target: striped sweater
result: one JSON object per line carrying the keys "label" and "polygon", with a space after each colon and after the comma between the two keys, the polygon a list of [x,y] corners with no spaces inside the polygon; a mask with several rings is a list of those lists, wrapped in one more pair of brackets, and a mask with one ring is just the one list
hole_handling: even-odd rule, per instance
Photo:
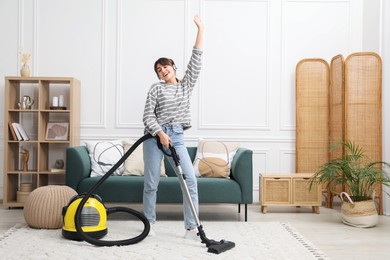
{"label": "striped sweater", "polygon": [[181,124],[185,130],[191,127],[190,102],[191,95],[198,78],[201,68],[201,60],[202,50],[194,48],[183,79],[176,84],[166,84],[163,82],[159,82],[152,85],[147,95],[143,118],[143,122],[146,130],[147,131],[154,136],[161,130],[161,126],[167,124]]}

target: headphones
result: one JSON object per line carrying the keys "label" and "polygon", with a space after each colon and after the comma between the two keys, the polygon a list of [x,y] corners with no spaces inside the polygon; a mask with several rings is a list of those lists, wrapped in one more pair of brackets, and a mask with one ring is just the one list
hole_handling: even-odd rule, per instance
{"label": "headphones", "polygon": [[[168,60],[171,62],[171,65],[174,71],[176,71],[178,69],[173,60],[171,59]],[[159,79],[160,81],[161,79],[159,77],[158,72],[156,72],[157,76]]]}
{"label": "headphones", "polygon": [[176,72],[177,68],[177,67],[172,59],[170,59],[170,60],[172,64],[172,67]]}
{"label": "headphones", "polygon": [[159,78],[160,81],[161,79],[159,77],[157,69],[157,65],[160,64],[161,66],[165,66],[168,65],[172,66],[173,70],[176,71],[178,69],[176,65],[172,59],[163,57],[161,58],[159,58],[154,64],[154,69],[156,73],[158,78]]}

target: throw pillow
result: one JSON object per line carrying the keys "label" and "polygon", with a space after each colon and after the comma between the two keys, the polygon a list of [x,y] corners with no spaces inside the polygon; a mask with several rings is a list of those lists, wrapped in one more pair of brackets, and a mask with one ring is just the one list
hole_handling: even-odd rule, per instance
{"label": "throw pillow", "polygon": [[[143,144],[140,144],[133,152],[125,161],[123,176],[124,175],[143,176],[144,174],[144,170],[143,149]],[[123,141],[124,147],[124,152],[126,153],[136,141],[127,139]],[[162,176],[166,177],[164,160],[162,160],[161,167],[161,176]]]}
{"label": "throw pillow", "polygon": [[[123,147],[122,140],[114,140],[110,141],[97,141],[85,142],[87,149],[88,149],[91,162],[91,177],[102,176],[110,170],[120,159],[124,155],[124,151]],[[115,175],[122,175],[123,171],[123,164],[112,174]]]}
{"label": "throw pillow", "polygon": [[229,178],[230,174],[231,163],[236,152],[239,147],[239,143],[228,142],[224,142],[209,140],[202,140],[198,142],[197,152],[193,163],[194,167],[195,175],[198,177],[218,177]]}

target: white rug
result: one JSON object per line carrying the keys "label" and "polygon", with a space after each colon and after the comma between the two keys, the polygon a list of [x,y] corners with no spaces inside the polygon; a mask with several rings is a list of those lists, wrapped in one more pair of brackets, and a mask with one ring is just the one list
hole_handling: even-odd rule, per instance
{"label": "white rug", "polygon": [[[178,221],[159,221],[155,225],[156,236],[146,238],[138,244],[118,247],[98,247],[87,243],[68,240],[62,237],[61,230],[32,229],[24,224],[17,225],[0,236],[0,249],[1,259],[134,259],[206,259],[210,258],[217,259],[301,259],[329,259],[326,255],[303,237],[288,223],[272,222],[203,222],[202,224],[207,237],[218,241],[223,239],[235,242],[236,246],[232,249],[217,255],[208,252],[204,244],[197,240],[187,240],[183,238],[184,232],[183,222]],[[131,238],[141,233],[143,227],[142,222],[118,220],[111,220],[107,222],[108,228],[108,234],[104,239],[119,240]]]}

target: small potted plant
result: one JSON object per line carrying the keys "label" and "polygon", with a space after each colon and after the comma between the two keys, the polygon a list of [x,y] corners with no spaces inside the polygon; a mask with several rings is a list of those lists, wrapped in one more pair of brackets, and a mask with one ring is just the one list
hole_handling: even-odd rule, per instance
{"label": "small potted plant", "polygon": [[378,221],[378,215],[375,204],[375,187],[378,185],[384,185],[390,187],[390,177],[383,169],[390,167],[390,164],[381,161],[375,162],[370,162],[364,152],[363,148],[351,141],[345,141],[334,147],[337,148],[343,147],[346,151],[341,156],[337,157],[322,165],[318,171],[313,175],[310,181],[309,188],[314,184],[326,184],[329,189],[334,189],[341,184],[345,191],[340,193],[342,203],[341,210],[342,221],[346,224],[358,227],[371,227],[376,225]]}

